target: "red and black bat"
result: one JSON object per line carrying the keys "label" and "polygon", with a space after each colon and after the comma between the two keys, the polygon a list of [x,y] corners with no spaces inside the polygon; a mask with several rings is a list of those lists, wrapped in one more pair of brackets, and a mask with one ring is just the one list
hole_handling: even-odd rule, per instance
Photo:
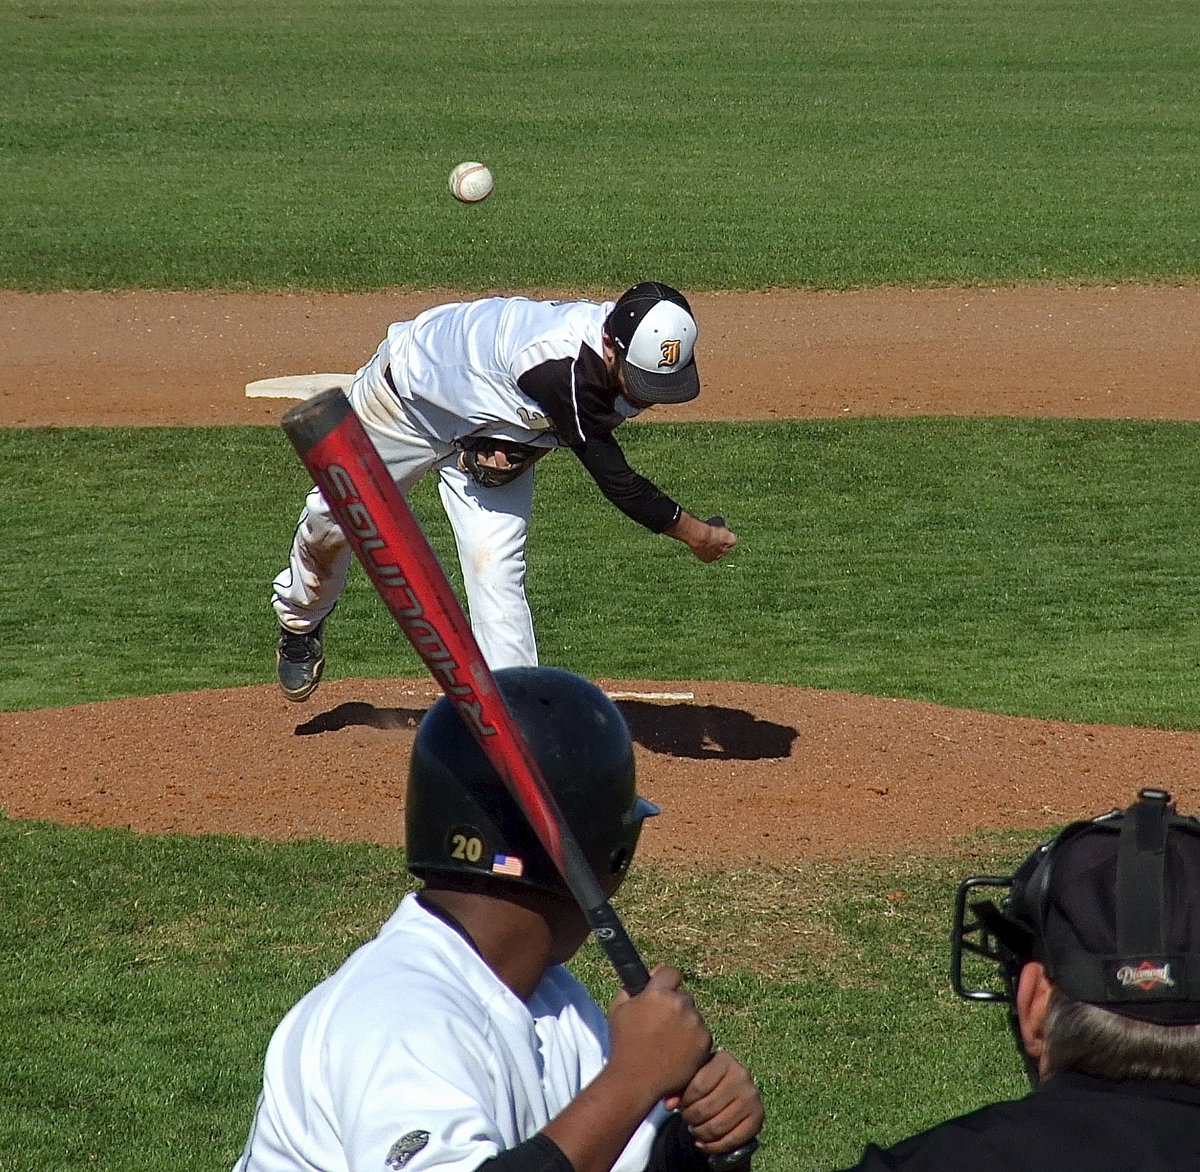
{"label": "red and black bat", "polygon": [[430,544],[343,393],[337,388],[319,394],[286,413],[281,423],[384,602],[470,730],[518,804],[585,915],[596,938],[613,965],[625,990],[639,992],[649,980],[649,973],[566,822],[518,725],[510,714],[478,646],[459,601]]}
{"label": "red and black bat", "polygon": [[[481,746],[558,869],[624,987],[631,995],[642,991],[649,979],[648,969],[610,903],[560,809],[521,730],[508,709],[479,648],[457,596],[426,537],[341,389],[323,391],[285,414],[281,423],[385,604]],[[716,1172],[741,1166],[757,1144],[753,1143],[737,1151],[709,1159]]]}

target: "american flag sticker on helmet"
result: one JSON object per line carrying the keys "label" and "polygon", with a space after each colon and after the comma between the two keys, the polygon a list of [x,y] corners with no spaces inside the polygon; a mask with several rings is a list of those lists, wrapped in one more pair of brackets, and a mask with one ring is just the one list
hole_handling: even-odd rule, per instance
{"label": "american flag sticker on helmet", "polygon": [[518,857],[501,854],[494,855],[491,869],[494,873],[516,877],[521,877],[523,873],[523,861]]}

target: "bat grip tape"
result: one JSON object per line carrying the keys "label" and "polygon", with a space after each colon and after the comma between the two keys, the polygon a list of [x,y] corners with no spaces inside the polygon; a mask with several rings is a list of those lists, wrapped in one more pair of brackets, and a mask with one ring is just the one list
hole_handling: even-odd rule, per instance
{"label": "bat grip tape", "polygon": [[615,970],[623,989],[632,996],[642,991],[649,982],[649,972],[638,951],[611,905],[605,901],[596,906],[584,909],[586,918],[594,936]]}

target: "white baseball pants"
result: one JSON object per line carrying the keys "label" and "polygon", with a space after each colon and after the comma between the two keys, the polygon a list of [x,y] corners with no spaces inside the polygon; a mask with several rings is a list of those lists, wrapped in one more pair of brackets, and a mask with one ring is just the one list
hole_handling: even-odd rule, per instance
{"label": "white baseball pants", "polygon": [[[385,382],[376,357],[355,376],[348,398],[403,496],[429,471],[438,469],[440,498],[454,533],[467,596],[467,607],[474,634],[490,669],[538,664],[531,612],[525,594],[525,551],[533,495],[534,467],[503,487],[484,488],[456,466],[457,450],[416,423]],[[308,632],[329,614],[344,588],[352,551],[319,490],[314,487],[307,497],[294,536],[288,567],[273,581],[273,607],[282,626],[300,633]]]}

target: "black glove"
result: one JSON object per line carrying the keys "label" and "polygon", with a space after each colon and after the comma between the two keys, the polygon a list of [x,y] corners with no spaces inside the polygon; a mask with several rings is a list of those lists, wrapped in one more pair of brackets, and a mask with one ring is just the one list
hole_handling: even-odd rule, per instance
{"label": "black glove", "polygon": [[[479,437],[459,440],[458,466],[480,485],[486,487],[499,487],[510,483],[525,472],[550,449],[492,437]],[[494,467],[481,462],[481,458],[490,458],[501,451],[507,459],[507,467]]]}

